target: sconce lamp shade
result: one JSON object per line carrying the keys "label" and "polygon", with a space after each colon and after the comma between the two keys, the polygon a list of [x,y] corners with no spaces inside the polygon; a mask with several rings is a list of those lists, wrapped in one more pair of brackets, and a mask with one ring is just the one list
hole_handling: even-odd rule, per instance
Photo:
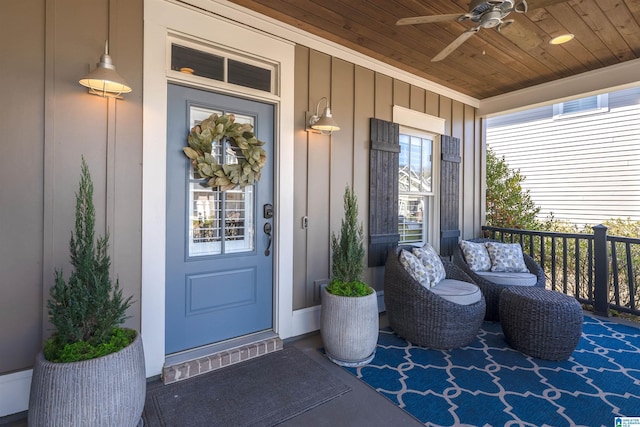
{"label": "sconce lamp shade", "polygon": [[324,133],[329,133],[340,130],[340,127],[332,117],[331,112],[329,107],[326,107],[322,116],[319,117],[311,126],[312,129],[318,130]]}
{"label": "sconce lamp shade", "polygon": [[323,100],[328,103],[328,101],[326,97],[321,98],[316,107],[316,113],[309,118],[308,126],[312,129],[319,131],[323,134],[330,135],[334,131],[339,131],[340,128],[336,121],[332,117],[331,111],[329,106],[327,105],[324,110],[323,114],[320,117],[318,114],[319,110],[319,106],[322,101]]}
{"label": "sconce lamp shade", "polygon": [[128,93],[132,91],[131,87],[127,83],[116,71],[111,58],[108,53],[108,41],[105,45],[105,53],[101,56],[100,61],[95,68],[78,82],[89,89],[89,93],[105,97],[118,97],[124,93]]}

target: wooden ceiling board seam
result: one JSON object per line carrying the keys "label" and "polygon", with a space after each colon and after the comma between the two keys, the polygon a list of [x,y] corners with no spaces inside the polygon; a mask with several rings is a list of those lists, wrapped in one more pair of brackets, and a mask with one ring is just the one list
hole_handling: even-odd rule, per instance
{"label": "wooden ceiling board seam", "polygon": [[[342,45],[359,52],[398,68],[415,74],[418,76],[442,85],[447,86],[448,81],[433,76],[427,75],[419,70],[408,68],[403,63],[397,60],[389,61],[389,57],[373,51],[360,43],[343,38],[337,38],[333,32],[321,30],[310,24],[301,21],[295,22],[298,18],[294,18],[288,16],[281,18],[282,22],[290,24],[310,33]],[[272,16],[273,12],[270,8],[269,10],[260,11],[268,16]],[[237,4],[244,3],[242,0],[236,0]],[[460,90],[461,93],[469,94],[468,90],[464,91]]]}
{"label": "wooden ceiling board seam", "polygon": [[[634,52],[635,57],[640,56],[640,28],[631,13],[627,7],[625,2],[621,0],[600,0],[599,4],[604,13],[607,17],[609,21],[614,27],[619,28],[618,32],[626,43],[628,49]],[[637,48],[633,50],[632,46],[637,46]]]}
{"label": "wooden ceiling board seam", "polygon": [[585,21],[601,39],[604,43],[611,51],[614,56],[621,62],[632,59],[635,59],[635,55],[625,50],[627,46],[626,42],[615,28],[610,22],[606,15],[595,1],[580,1],[575,4],[576,11],[577,9]]}
{"label": "wooden ceiling board seam", "polygon": [[[363,41],[353,40],[343,37],[336,37],[336,31],[341,32],[336,24],[330,21],[324,20],[318,24],[334,29],[334,31],[326,30],[322,30],[312,25],[305,22],[297,25],[297,27],[323,38],[343,45],[372,57],[381,61],[397,67],[401,69],[407,69],[400,61],[389,61],[389,57],[381,54],[362,44]],[[446,85],[447,81],[438,78],[434,76],[426,76],[418,70],[410,70],[414,73],[436,83]],[[288,16],[285,18],[289,20],[303,19],[298,15],[294,15],[294,17]],[[288,10],[296,10],[295,5],[290,5]],[[269,16],[272,11],[268,10],[263,13]],[[460,91],[463,93],[468,93],[468,91]],[[238,3],[242,3],[242,0],[239,0]]]}
{"label": "wooden ceiling board seam", "polygon": [[[614,65],[620,61],[611,53],[609,48],[604,44],[600,38],[593,34],[591,27],[588,26],[573,7],[568,4],[559,5],[550,12],[554,16],[559,20],[567,20],[571,23],[566,25],[568,32],[574,34],[575,38],[566,45],[568,48],[577,43],[581,44],[593,57],[593,61],[590,69],[598,68],[592,65],[597,62],[602,66]],[[603,54],[607,59],[602,58]]]}
{"label": "wooden ceiling board seam", "polygon": [[[544,43],[534,50],[538,57],[544,58],[548,61],[555,61],[557,65],[554,67],[558,75],[562,77],[577,72],[585,72],[590,70],[589,63],[579,60],[576,55],[576,51],[584,53],[587,52],[584,48],[574,41],[564,45],[552,45],[548,43]],[[564,26],[546,9],[540,9],[531,18],[539,28],[545,32],[545,39],[549,40],[556,35],[568,32]],[[583,49],[576,49],[579,47]]]}

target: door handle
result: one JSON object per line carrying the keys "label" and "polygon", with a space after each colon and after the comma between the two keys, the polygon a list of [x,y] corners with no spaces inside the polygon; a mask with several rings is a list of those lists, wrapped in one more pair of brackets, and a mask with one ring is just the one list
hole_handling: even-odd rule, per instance
{"label": "door handle", "polygon": [[266,222],[268,223],[265,223],[263,229],[264,233],[268,236],[268,241],[267,246],[265,252],[265,256],[269,256],[270,254],[270,248],[272,241],[272,227],[271,223]]}

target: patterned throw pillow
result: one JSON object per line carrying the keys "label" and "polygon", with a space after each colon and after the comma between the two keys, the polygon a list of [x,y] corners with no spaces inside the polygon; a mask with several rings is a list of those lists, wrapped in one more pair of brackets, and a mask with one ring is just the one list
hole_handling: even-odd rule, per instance
{"label": "patterned throw pillow", "polygon": [[524,260],[521,246],[516,243],[510,244],[506,243],[486,242],[485,244],[492,263],[491,271],[498,272],[529,272]]}
{"label": "patterned throw pillow", "polygon": [[427,272],[421,261],[414,255],[410,251],[402,250],[399,256],[399,260],[401,264],[405,269],[412,277],[415,280],[425,287],[430,288]]}
{"label": "patterned throw pillow", "polygon": [[420,248],[414,248],[412,252],[422,263],[425,268],[430,285],[429,288],[434,286],[446,277],[446,272],[440,257],[430,244],[426,244]]}
{"label": "patterned throw pillow", "polygon": [[466,262],[472,271],[488,271],[492,268],[492,263],[484,243],[473,242],[462,240],[460,243],[460,247],[463,253]]}

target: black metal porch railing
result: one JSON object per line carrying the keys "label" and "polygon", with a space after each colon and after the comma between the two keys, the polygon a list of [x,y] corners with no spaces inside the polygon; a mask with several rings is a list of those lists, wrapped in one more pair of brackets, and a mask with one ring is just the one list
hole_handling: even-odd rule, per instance
{"label": "black metal porch railing", "polygon": [[534,258],[541,266],[546,274],[548,288],[573,296],[581,303],[592,306],[595,314],[609,317],[609,309],[640,316],[640,286],[636,286],[640,280],[640,238],[617,237],[607,235],[607,227],[599,225],[592,228],[595,234],[577,234],[515,229],[485,226],[481,227],[485,236],[502,242],[520,243],[524,251]]}

